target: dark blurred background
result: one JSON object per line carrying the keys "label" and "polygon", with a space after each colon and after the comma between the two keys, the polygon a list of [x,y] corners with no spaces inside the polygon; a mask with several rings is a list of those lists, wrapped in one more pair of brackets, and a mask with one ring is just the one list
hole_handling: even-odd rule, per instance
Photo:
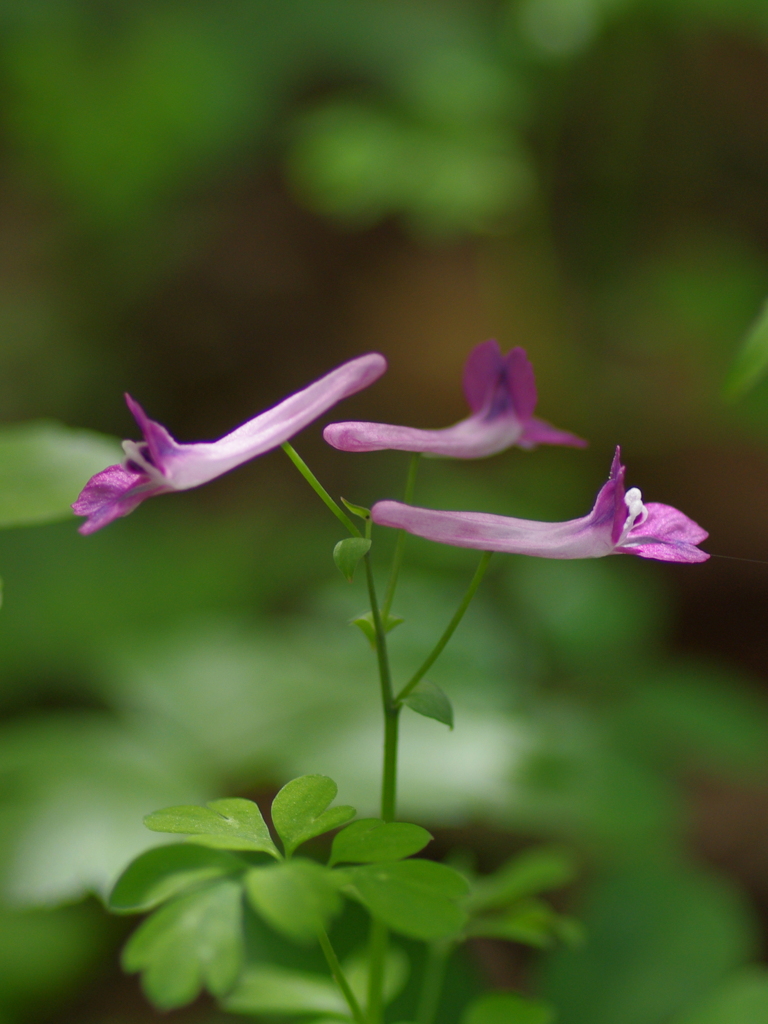
{"label": "dark blurred background", "polygon": [[[424,463],[418,502],[557,520],[585,514],[607,473],[616,443],[645,498],[675,505],[710,530],[711,562],[690,568],[625,558],[560,564],[502,556],[434,676],[456,704],[456,731],[414,717],[404,724],[402,811],[435,830],[441,854],[461,846],[486,870],[534,840],[555,839],[578,851],[583,881],[562,902],[586,922],[587,946],[530,957],[503,943],[474,946],[461,969],[466,985],[520,986],[553,999],[563,1024],[742,1024],[734,1015],[696,1017],[697,1001],[745,976],[763,986],[768,914],[768,644],[768,381],[731,403],[721,397],[728,370],[768,291],[768,5],[765,0],[31,0],[0,3],[0,417],[6,422],[51,418],[121,437],[137,437],[121,394],[128,390],[181,440],[213,439],[349,357],[376,349],[389,358],[389,374],[329,416],[442,427],[466,415],[459,380],[468,349],[488,337],[526,348],[536,368],[542,416],[591,440],[589,450],[514,451],[474,464]],[[0,656],[0,1022],[132,1023],[156,1018],[116,962],[126,922],[109,920],[98,901],[130,857],[156,841],[140,818],[160,806],[230,794],[266,796],[294,774],[317,770],[338,779],[341,800],[375,812],[379,734],[373,665],[364,640],[345,623],[366,605],[362,586],[338,578],[329,556],[340,531],[277,451],[202,490],[162,498],[87,540],[71,521],[0,534],[0,567],[5,587]],[[451,614],[474,567],[474,555],[412,540],[396,610],[407,620],[392,637],[397,670],[417,664]],[[332,492],[364,504],[402,493],[405,454],[343,455],[324,446],[316,425],[294,442]],[[225,1020],[203,1001],[179,1020]],[[768,1021],[768,1000],[744,1022]],[[391,538],[376,540],[383,572]],[[459,1019],[447,999],[442,1022]]]}

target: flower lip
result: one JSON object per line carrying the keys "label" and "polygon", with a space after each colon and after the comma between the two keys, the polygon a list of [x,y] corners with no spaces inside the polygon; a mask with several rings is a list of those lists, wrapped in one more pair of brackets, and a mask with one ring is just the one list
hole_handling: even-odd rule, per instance
{"label": "flower lip", "polygon": [[599,492],[591,512],[581,518],[562,522],[541,522],[483,513],[424,509],[393,501],[380,501],[372,507],[372,519],[377,524],[402,529],[430,540],[456,546],[560,559],[599,557],[614,553],[627,553],[660,560],[688,563],[706,561],[710,556],[697,547],[709,534],[677,509],[655,503],[644,504],[640,492],[636,487],[624,492],[624,468],[617,448],[609,479]]}
{"label": "flower lip", "polygon": [[463,389],[471,412],[470,416],[447,428],[427,430],[397,425],[366,422],[345,422],[329,424],[322,435],[329,444],[344,451],[359,452],[391,449],[425,453],[429,455],[465,459],[480,458],[496,454],[514,445],[528,449],[540,444],[558,444],[581,447],[587,443],[572,434],[560,430],[532,415],[538,400],[533,369],[523,349],[518,347],[503,356],[497,341],[489,340],[477,346],[470,352],[464,368]]}
{"label": "flower lip", "polygon": [[387,369],[386,359],[378,353],[370,353],[347,362],[271,408],[256,416],[217,441],[185,444],[177,442],[162,425],[149,418],[139,404],[127,394],[126,401],[143,434],[143,441],[126,441],[123,446],[126,456],[124,464],[109,467],[90,479],[72,507],[76,514],[88,517],[79,529],[81,533],[88,534],[129,513],[148,497],[174,490],[184,490],[199,486],[258,456],[278,447],[316,419],[338,402],[370,385]]}

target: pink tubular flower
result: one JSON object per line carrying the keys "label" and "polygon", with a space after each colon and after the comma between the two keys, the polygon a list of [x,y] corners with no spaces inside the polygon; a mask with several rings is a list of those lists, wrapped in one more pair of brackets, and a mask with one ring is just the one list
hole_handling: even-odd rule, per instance
{"label": "pink tubular flower", "polygon": [[472,415],[448,428],[432,430],[367,422],[345,422],[329,424],[322,434],[328,443],[341,450],[355,452],[394,449],[463,459],[480,458],[498,453],[513,445],[528,449],[542,443],[585,447],[586,442],[572,434],[560,430],[533,416],[537,395],[533,369],[523,348],[514,348],[506,356],[502,355],[497,341],[489,340],[475,347],[469,355],[464,370],[463,387]]}
{"label": "pink tubular flower", "polygon": [[644,504],[640,490],[634,487],[625,492],[624,483],[625,470],[620,461],[620,449],[617,447],[608,482],[601,488],[591,513],[581,518],[564,522],[540,522],[482,513],[422,509],[393,501],[381,501],[373,506],[372,516],[374,523],[401,529],[430,540],[455,546],[560,559],[592,558],[617,553],[626,553],[659,560],[690,563],[706,561],[710,556],[696,546],[709,536],[704,529],[675,508],[657,503]]}
{"label": "pink tubular flower", "polygon": [[90,534],[131,511],[147,498],[158,494],[197,487],[260,455],[281,445],[338,402],[372,384],[387,368],[386,360],[380,354],[371,353],[347,362],[272,408],[258,415],[217,441],[186,444],[177,442],[162,425],[148,418],[141,407],[127,394],[126,401],[145,437],[142,442],[124,441],[125,463],[109,467],[91,478],[72,507],[76,514],[88,517],[78,532]]}

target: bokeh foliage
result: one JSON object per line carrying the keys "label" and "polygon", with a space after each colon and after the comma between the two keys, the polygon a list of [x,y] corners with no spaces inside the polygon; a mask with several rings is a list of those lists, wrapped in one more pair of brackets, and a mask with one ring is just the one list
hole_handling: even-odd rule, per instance
{"label": "bokeh foliage", "polygon": [[[481,466],[428,465],[419,488],[423,502],[556,519],[583,513],[602,480],[616,435],[642,462],[656,488],[696,495],[738,546],[747,502],[720,503],[684,486],[683,467],[722,444],[751,468],[768,429],[765,382],[730,407],[720,397],[738,345],[768,294],[764,96],[768,9],[762,0],[526,0],[488,3],[387,0],[229,0],[212,2],[48,0],[0,5],[0,102],[3,130],[0,233],[14,261],[0,261],[0,397],[4,421],[48,416],[114,433],[130,429],[116,408],[123,387],[142,386],[158,416],[176,408],[196,438],[251,414],[235,385],[286,352],[285,389],[305,384],[314,347],[324,346],[320,370],[334,363],[339,327],[292,350],[260,325],[253,350],[226,357],[228,300],[204,323],[205,344],[175,348],[152,318],[171,281],[184,281],[221,228],[223,196],[279,178],[283,201],[325,221],[323,246],[402,232],[422,254],[470,244],[478,254],[504,342],[530,344],[553,419],[592,438],[595,456],[509,453]],[[77,981],[104,973],[119,936],[87,894],[104,894],[131,856],[158,841],[140,825],[144,813],[173,804],[270,791],[295,774],[321,772],[338,780],[341,800],[374,812],[379,736],[371,659],[363,636],[346,622],[365,608],[361,583],[346,586],[330,562],[337,534],[279,474],[275,457],[205,495],[173,495],[86,542],[69,522],[1,533],[0,567],[6,586],[0,654],[0,860],[6,908],[0,916],[0,1012],[9,1020],[62,1019]],[[455,705],[455,731],[409,713],[403,732],[403,814],[432,827],[490,826],[517,841],[552,837],[579,851],[585,871],[572,905],[583,913],[588,941],[582,950],[545,953],[531,977],[569,1024],[754,1024],[766,1016],[766,977],[754,966],[756,923],[736,885],[694,862],[689,843],[690,781],[703,777],[754,788],[765,784],[768,712],[759,684],[740,670],[675,647],[678,576],[627,558],[571,564],[499,557],[484,592],[431,676]],[[89,472],[112,460],[113,442],[52,425],[8,426],[0,439],[0,526],[59,518]],[[392,635],[396,671],[413,667],[452,612],[473,566],[467,555],[414,541],[396,610],[406,621]],[[366,503],[401,487],[404,462],[374,455],[337,472],[350,499]],[[259,932],[251,956],[285,968],[321,969],[310,956]],[[757,381],[764,362],[759,329],[733,372],[732,388]],[[463,961],[451,981],[469,994],[479,985]],[[359,940],[355,916],[340,921],[348,953]],[[255,383],[248,393],[267,404],[281,395]],[[392,363],[409,355],[392,339]],[[194,308],[194,276],[183,297]]]}

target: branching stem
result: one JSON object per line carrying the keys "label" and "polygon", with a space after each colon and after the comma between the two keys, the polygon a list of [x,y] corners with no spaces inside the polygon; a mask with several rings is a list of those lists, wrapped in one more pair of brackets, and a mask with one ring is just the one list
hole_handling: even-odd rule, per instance
{"label": "branching stem", "polygon": [[483,552],[479,564],[460,605],[436,645],[416,672],[398,694],[395,699],[398,703],[405,699],[413,690],[438,658],[448,643],[464,615],[481,582],[491,558],[492,552]]}
{"label": "branching stem", "polygon": [[324,929],[320,929],[318,937],[320,944],[332,974],[344,997],[357,1024],[367,1024],[365,1016],[345,976],[327,933]]}
{"label": "branching stem", "polygon": [[357,527],[320,483],[301,457],[297,453],[290,443],[286,442],[281,447],[297,469],[334,515],[340,520],[353,536],[362,537],[361,531]]}

